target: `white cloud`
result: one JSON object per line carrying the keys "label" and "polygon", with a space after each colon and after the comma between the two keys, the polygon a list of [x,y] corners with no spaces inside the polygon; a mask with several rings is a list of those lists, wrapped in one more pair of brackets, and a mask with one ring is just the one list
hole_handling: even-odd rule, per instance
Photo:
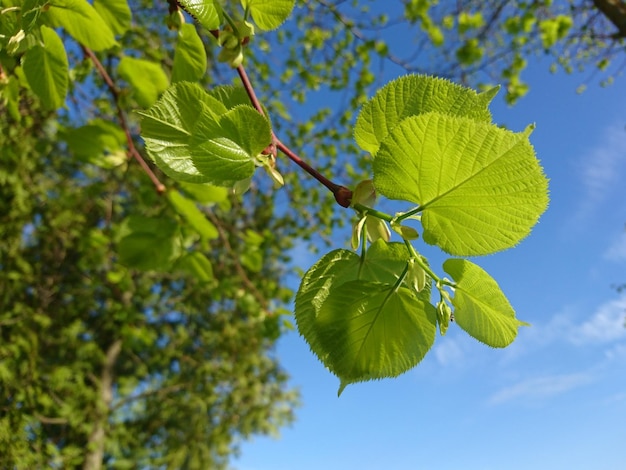
{"label": "white cloud", "polygon": [[598,146],[585,153],[581,161],[580,171],[583,189],[582,202],[578,215],[580,218],[588,216],[609,194],[612,188],[618,185],[623,178],[620,175],[624,168],[626,161],[626,134],[623,124],[610,126],[605,132]]}
{"label": "white cloud", "polygon": [[437,360],[440,365],[445,366],[456,364],[463,360],[464,355],[461,347],[458,342],[451,338],[447,338],[435,347],[434,353]]}
{"label": "white cloud", "polygon": [[592,375],[584,373],[575,373],[577,374],[560,375],[532,378],[524,380],[518,383],[504,388],[494,394],[489,398],[488,402],[493,405],[500,404],[512,401],[528,400],[535,401],[557,396],[584,385],[591,383],[594,379]]}
{"label": "white cloud", "polygon": [[622,338],[626,338],[626,329],[624,323],[626,316],[626,296],[619,299],[607,302],[601,305],[588,320],[572,329],[569,336],[570,341],[577,345],[594,343],[596,344],[613,342]]}

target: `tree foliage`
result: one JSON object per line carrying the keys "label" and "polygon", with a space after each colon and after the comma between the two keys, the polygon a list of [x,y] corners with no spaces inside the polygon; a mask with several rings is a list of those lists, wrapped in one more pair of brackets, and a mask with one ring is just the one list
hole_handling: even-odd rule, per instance
{"label": "tree foliage", "polygon": [[[528,91],[521,77],[529,54],[546,53],[567,70],[592,64],[609,79],[621,69],[609,64],[624,47],[623,14],[601,2],[450,2],[404,1],[395,20],[375,2],[328,2],[260,1],[0,0],[0,240],[0,463],[8,468],[107,467],[220,468],[240,441],[254,433],[272,433],[291,420],[296,397],[272,352],[293,293],[285,284],[292,247],[303,242],[318,250],[317,234],[326,237],[350,219],[332,203],[355,210],[351,250],[336,249],[326,254],[305,273],[294,301],[297,326],[315,354],[341,381],[340,392],[349,383],[398,375],[416,365],[453,322],[483,343],[501,348],[513,342],[521,322],[494,279],[464,256],[484,255],[512,247],[527,235],[547,205],[547,183],[529,141],[532,128],[515,133],[494,125],[488,106],[502,81],[507,101],[514,102]],[[320,90],[335,94],[341,106],[322,106],[301,121],[291,120],[299,105]],[[441,276],[414,247],[418,237],[452,255],[441,268],[451,279]],[[391,64],[412,73],[373,92],[378,70]],[[387,214],[374,208],[377,194],[413,204],[409,211]],[[307,173],[286,170],[277,155],[283,154]],[[449,80],[481,89],[479,93]]]}

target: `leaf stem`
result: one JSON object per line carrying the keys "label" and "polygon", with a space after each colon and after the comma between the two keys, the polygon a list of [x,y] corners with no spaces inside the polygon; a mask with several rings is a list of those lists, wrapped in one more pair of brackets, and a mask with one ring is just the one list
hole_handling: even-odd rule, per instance
{"label": "leaf stem", "polygon": [[412,259],[414,259],[417,264],[436,282],[447,284],[450,285],[443,280],[433,272],[427,264],[423,261],[421,256],[417,253],[410,241],[405,239],[404,242],[407,248]]}
{"label": "leaf stem", "polygon": [[395,217],[396,222],[400,222],[415,215],[424,210],[424,206],[419,206]]}
{"label": "leaf stem", "polygon": [[371,215],[377,218],[390,222],[395,218],[389,214],[382,212],[359,203],[353,205],[353,208],[367,215]]}
{"label": "leaf stem", "polygon": [[119,102],[119,91],[112,79],[93,51],[84,46],[81,46],[84,53],[94,64],[95,67],[107,86],[115,104],[119,121],[126,138],[128,151],[128,155],[136,160],[151,180],[158,194],[162,194],[166,191],[166,187],[158,178],[144,159],[135,146],[126,116]]}

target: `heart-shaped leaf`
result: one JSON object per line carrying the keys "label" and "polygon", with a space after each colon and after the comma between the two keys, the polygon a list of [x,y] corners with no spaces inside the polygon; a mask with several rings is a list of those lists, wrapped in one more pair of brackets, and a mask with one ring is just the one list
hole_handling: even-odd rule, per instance
{"label": "heart-shaped leaf", "polygon": [[392,199],[407,200],[419,205],[423,212],[424,240],[428,243],[437,245],[448,253],[464,256],[490,254],[513,246],[528,234],[548,205],[548,184],[528,138],[531,128],[523,133],[514,133],[490,124],[480,123],[469,119],[431,113],[407,118],[395,128],[383,142],[374,162],[374,184],[380,193]]}

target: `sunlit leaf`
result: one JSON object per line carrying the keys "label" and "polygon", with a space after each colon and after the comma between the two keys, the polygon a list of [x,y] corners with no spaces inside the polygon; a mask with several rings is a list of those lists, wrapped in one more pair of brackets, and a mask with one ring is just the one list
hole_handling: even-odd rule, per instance
{"label": "sunlit leaf", "polygon": [[28,50],[22,60],[22,68],[29,85],[33,91],[41,100],[44,106],[49,109],[55,109],[63,105],[68,87],[68,61],[64,46],[62,41],[54,30],[45,26],[41,26],[41,34],[43,45],[38,45]]}
{"label": "sunlit leaf", "polygon": [[207,65],[207,59],[204,45],[198,34],[194,25],[186,23],[183,23],[180,28],[176,45],[172,73],[172,83],[183,81],[196,81],[201,79],[206,71]]}
{"label": "sunlit leaf", "polygon": [[99,51],[113,47],[116,43],[113,33],[107,24],[94,8],[94,7],[85,0],[50,0],[48,14],[51,22],[54,27],[62,27],[78,42],[95,51]]}
{"label": "sunlit leaf", "polygon": [[447,252],[458,255],[483,255],[512,247],[528,234],[548,205],[547,180],[528,140],[531,128],[522,133],[514,133],[489,124],[481,123],[472,120],[433,113],[406,118],[384,141],[374,161],[374,184],[380,193],[392,199],[406,200],[419,205],[423,211],[424,241],[437,245]]}
{"label": "sunlit leaf", "polygon": [[124,56],[120,61],[118,65],[118,72],[121,77],[130,84],[133,90],[135,99],[140,106],[147,108],[154,104],[160,94],[168,88],[169,81],[160,64],[142,59],[138,59],[128,56]]}
{"label": "sunlit leaf", "polygon": [[206,217],[206,215],[201,212],[194,202],[184,197],[177,190],[170,190],[167,194],[170,201],[178,214],[182,216],[197,233],[204,239],[214,239],[218,237],[218,232],[216,227]]}
{"label": "sunlit leaf", "polygon": [[447,259],[442,267],[453,278],[456,283],[452,300],[455,322],[472,337],[490,346],[502,348],[508,346],[517,336],[518,326],[529,325],[517,319],[515,313],[508,300],[495,280],[481,268],[468,260],[460,259]]}
{"label": "sunlit leaf", "polygon": [[445,79],[422,75],[409,75],[392,81],[378,91],[372,99],[365,103],[360,112],[355,127],[355,139],[360,147],[373,155],[377,153],[381,143],[392,130],[405,118],[429,112],[435,112],[456,116],[464,116],[478,121],[491,122],[491,114],[487,107],[499,89],[493,88],[483,93],[478,93],[471,89],[453,83]]}
{"label": "sunlit leaf", "polygon": [[94,0],[93,5],[94,8],[99,14],[115,35],[120,35],[126,32],[129,28],[131,24],[131,11],[126,0]]}
{"label": "sunlit leaf", "polygon": [[219,29],[222,22],[222,10],[219,3],[215,0],[180,0],[179,3],[203,26],[209,30],[215,30]]}
{"label": "sunlit leaf", "polygon": [[332,290],[321,306],[316,321],[316,327],[325,365],[341,379],[340,393],[350,383],[387,377],[395,377],[415,366],[425,355],[434,343],[436,330],[436,313],[433,306],[419,299],[413,291],[403,287],[398,288],[393,285],[357,280],[342,284],[340,288]]}
{"label": "sunlit leaf", "polygon": [[295,4],[295,0],[241,0],[243,7],[249,11],[255,23],[260,29],[267,30],[272,30],[278,28],[289,16]]}

